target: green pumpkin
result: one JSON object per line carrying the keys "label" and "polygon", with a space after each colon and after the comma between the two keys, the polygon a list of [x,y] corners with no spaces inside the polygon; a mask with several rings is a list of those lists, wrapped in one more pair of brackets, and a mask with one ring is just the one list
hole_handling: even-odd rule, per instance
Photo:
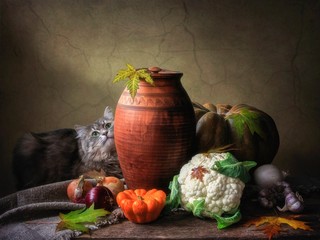
{"label": "green pumpkin", "polygon": [[194,103],[195,116],[197,121],[196,132],[196,144],[198,153],[207,152],[211,150],[222,149],[227,150],[233,154],[239,161],[253,161],[257,162],[257,166],[268,164],[272,162],[279,148],[279,134],[274,120],[266,113],[254,107],[243,104],[234,105],[220,104],[215,105],[211,103],[202,104]]}

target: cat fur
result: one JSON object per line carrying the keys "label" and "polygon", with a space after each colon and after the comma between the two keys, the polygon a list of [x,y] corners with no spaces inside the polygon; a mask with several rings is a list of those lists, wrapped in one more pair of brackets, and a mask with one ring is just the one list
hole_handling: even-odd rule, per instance
{"label": "cat fur", "polygon": [[85,126],[76,125],[74,129],[68,128],[55,130],[42,133],[26,133],[18,140],[13,152],[12,166],[14,175],[16,179],[16,184],[17,190],[24,189],[50,183],[76,178],[88,172],[93,171],[104,172],[106,176],[114,176],[122,179],[122,174],[116,152],[114,140],[113,125],[114,119],[111,107],[106,107],[103,117],[97,120],[92,124]]}

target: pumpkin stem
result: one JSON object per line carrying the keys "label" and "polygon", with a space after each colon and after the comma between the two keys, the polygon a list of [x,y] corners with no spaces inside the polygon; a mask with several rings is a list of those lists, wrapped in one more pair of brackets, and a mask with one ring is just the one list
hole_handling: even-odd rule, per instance
{"label": "pumpkin stem", "polygon": [[142,196],[138,195],[140,196],[137,196],[138,200],[139,200],[143,201],[144,200]]}

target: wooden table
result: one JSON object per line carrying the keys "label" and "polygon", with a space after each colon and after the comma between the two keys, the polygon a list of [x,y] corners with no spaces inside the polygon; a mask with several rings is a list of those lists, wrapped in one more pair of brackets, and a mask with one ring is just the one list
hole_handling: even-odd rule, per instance
{"label": "wooden table", "polygon": [[[185,212],[176,212],[169,215],[160,217],[157,221],[147,224],[135,224],[125,220],[118,224],[107,226],[92,232],[91,235],[86,234],[76,238],[80,240],[89,239],[222,239],[269,239],[258,227],[252,226],[249,227],[244,225],[250,220],[262,216],[271,215],[275,216],[276,210],[266,210],[257,205],[257,203],[247,201],[244,205],[241,210],[243,217],[240,222],[224,230],[217,230],[215,220],[203,219],[196,218]],[[282,231],[278,234],[274,235],[272,239],[297,239],[301,240],[306,239],[320,239],[320,196],[314,196],[305,200],[306,207],[304,211],[298,219],[306,222],[312,227],[313,231],[295,230],[286,225],[281,226]],[[281,213],[281,216],[288,217],[298,216],[291,213]]]}

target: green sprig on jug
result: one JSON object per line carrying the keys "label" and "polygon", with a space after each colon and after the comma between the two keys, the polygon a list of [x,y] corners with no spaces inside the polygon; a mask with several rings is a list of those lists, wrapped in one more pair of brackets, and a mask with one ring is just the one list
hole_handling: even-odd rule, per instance
{"label": "green sprig on jug", "polygon": [[127,64],[127,69],[123,69],[119,70],[117,74],[113,80],[113,84],[123,80],[126,80],[126,86],[133,100],[136,95],[137,91],[139,88],[139,83],[142,78],[145,82],[146,82],[154,86],[154,82],[150,74],[147,70],[148,69],[137,69],[132,66],[133,65]]}

